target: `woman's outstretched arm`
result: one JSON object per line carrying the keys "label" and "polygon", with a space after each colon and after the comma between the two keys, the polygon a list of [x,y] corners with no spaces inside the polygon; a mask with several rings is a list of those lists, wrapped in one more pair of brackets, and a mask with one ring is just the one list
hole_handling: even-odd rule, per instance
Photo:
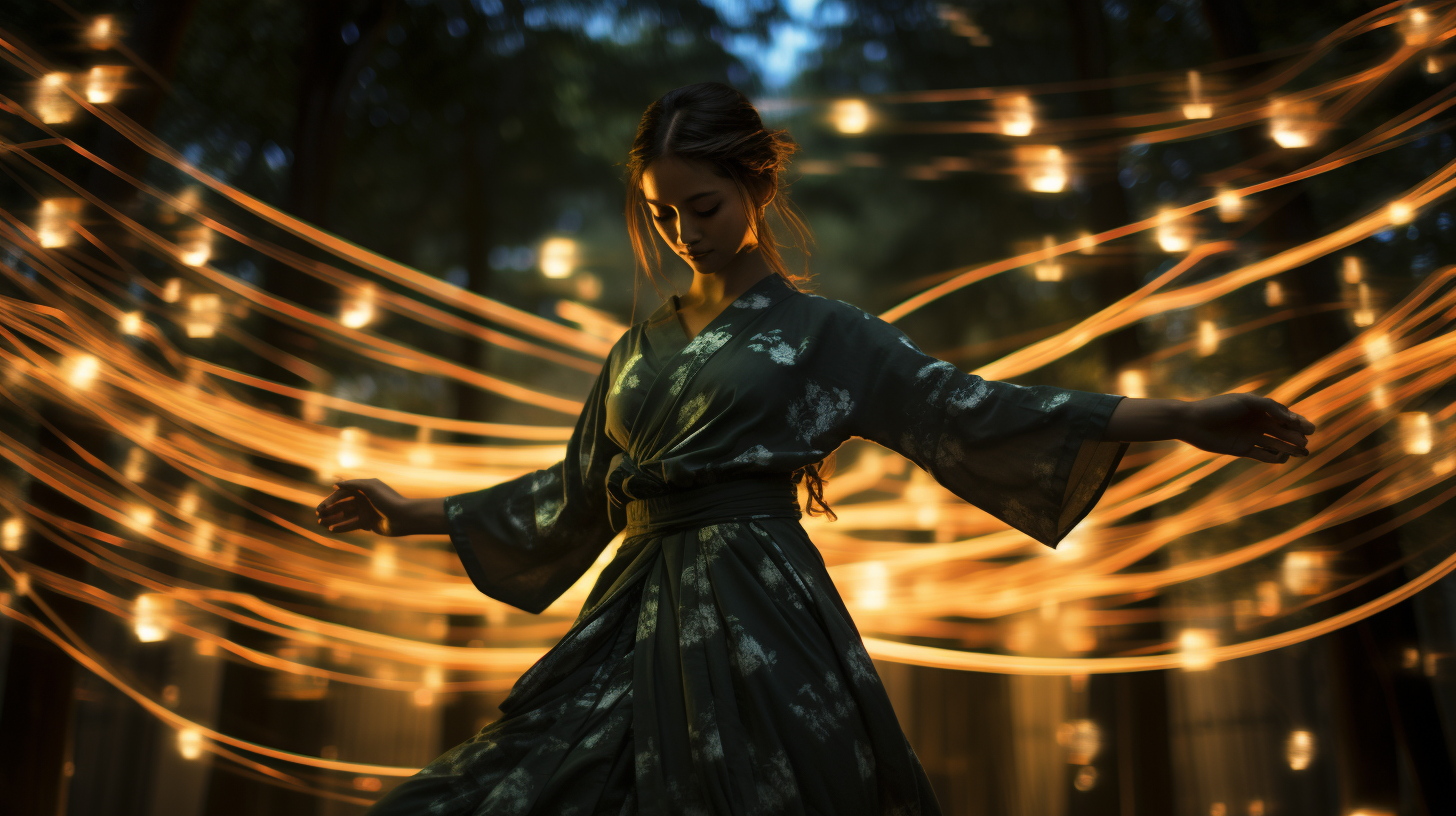
{"label": "woman's outstretched arm", "polygon": [[1314,423],[1275,400],[1250,393],[1233,393],[1197,400],[1123,398],[1117,405],[1104,431],[1104,439],[1129,442],[1177,439],[1214,453],[1247,457],[1270,463],[1283,463],[1291,456],[1308,456],[1308,435],[1315,431]]}
{"label": "woman's outstretched arm", "polygon": [[443,498],[406,499],[379,479],[350,479],[334,483],[335,491],[316,507],[319,524],[336,533],[365,529],[380,535],[393,536],[424,534],[448,534]]}

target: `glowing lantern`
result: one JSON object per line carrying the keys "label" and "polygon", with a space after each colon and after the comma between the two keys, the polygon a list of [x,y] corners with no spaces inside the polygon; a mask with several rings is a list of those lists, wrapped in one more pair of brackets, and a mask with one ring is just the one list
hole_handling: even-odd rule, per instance
{"label": "glowing lantern", "polygon": [[1122,395],[1134,398],[1146,398],[1146,373],[1140,369],[1125,369],[1119,373],[1117,382],[1119,391]]}
{"label": "glowing lantern", "polygon": [[1244,213],[1243,200],[1238,192],[1230,189],[1222,189],[1217,194],[1216,198],[1218,215],[1221,221],[1226,223],[1242,220]]}
{"label": "glowing lantern", "polygon": [[1313,102],[1299,102],[1284,100],[1277,100],[1271,104],[1270,115],[1270,136],[1280,146],[1286,148],[1301,148],[1311,146],[1319,138],[1318,104]]}
{"label": "glowing lantern", "polygon": [[182,282],[180,278],[171,278],[164,282],[161,298],[164,302],[173,303],[177,302],[181,299]]}
{"label": "glowing lantern", "polygon": [[1342,257],[1342,276],[1345,283],[1352,285],[1360,283],[1363,278],[1363,264],[1359,257],[1351,255]]}
{"label": "glowing lantern", "polygon": [[1199,671],[1209,669],[1213,663],[1210,652],[1215,642],[1214,633],[1205,629],[1194,629],[1190,628],[1182,631],[1179,637],[1179,645],[1182,669],[1189,671]]}
{"label": "glowing lantern", "polygon": [[1213,114],[1213,106],[1202,99],[1201,74],[1195,70],[1191,70],[1187,73],[1189,101],[1183,105],[1182,110],[1185,117],[1189,119],[1204,119],[1211,118]]}
{"label": "glowing lantern", "polygon": [[151,527],[155,519],[155,511],[150,506],[144,505],[133,505],[128,512],[128,526],[135,530],[144,531]]}
{"label": "glowing lantern", "polygon": [[146,643],[157,642],[167,639],[170,633],[171,617],[173,606],[173,599],[169,596],[151,593],[138,595],[134,602],[133,617],[134,630],[139,641]]}
{"label": "glowing lantern", "polygon": [[1358,308],[1353,311],[1352,319],[1356,326],[1363,327],[1372,325],[1375,320],[1375,312],[1370,303],[1370,288],[1366,282],[1361,281],[1357,285],[1357,292]]}
{"label": "glowing lantern", "polygon": [[126,72],[126,66],[118,65],[98,65],[92,67],[87,75],[84,93],[88,101],[94,104],[103,104],[112,102],[122,88]]}
{"label": "glowing lantern", "polygon": [[213,553],[213,541],[215,529],[213,524],[205,520],[197,522],[194,528],[192,544],[196,554],[205,556]]}
{"label": "glowing lantern", "polygon": [[184,233],[178,247],[178,259],[187,266],[198,267],[206,265],[211,258],[212,244],[212,231],[205,227],[198,227]]}
{"label": "glowing lantern", "polygon": [[1078,252],[1082,254],[1094,254],[1097,248],[1097,244],[1093,235],[1089,232],[1085,231],[1081,231],[1078,238],[1077,245]]}
{"label": "glowing lantern", "polygon": [[856,583],[855,604],[857,608],[868,610],[881,610],[888,606],[888,571],[885,564],[879,561],[868,561],[859,564],[859,575]]}
{"label": "glowing lantern", "polygon": [[118,328],[123,334],[132,335],[138,335],[141,333],[143,320],[139,311],[128,312],[123,314],[118,322]]}
{"label": "glowing lantern", "polygon": [[60,72],[52,72],[44,75],[38,83],[34,98],[34,106],[37,116],[45,124],[61,124],[71,121],[79,107],[65,91],[65,87],[70,78],[68,74]]}
{"label": "glowing lantern", "polygon": [[433,453],[430,447],[431,435],[431,428],[422,426],[417,429],[416,444],[411,449],[408,455],[409,462],[413,465],[424,467],[433,463],[434,459]]}
{"label": "glowing lantern", "polygon": [[97,15],[86,28],[83,34],[84,39],[91,48],[98,50],[106,50],[112,48],[118,40],[120,33],[113,16],[108,14]]}
{"label": "glowing lantern", "polygon": [[545,240],[540,248],[539,263],[542,273],[546,278],[559,279],[570,277],[577,263],[577,245],[574,240],[562,237],[556,237]]}
{"label": "glowing lantern", "polygon": [[1409,203],[1402,201],[1391,202],[1387,209],[1387,216],[1390,224],[1398,226],[1410,223],[1414,217],[1414,209]]}
{"label": "glowing lantern", "polygon": [[364,429],[356,427],[344,427],[340,432],[337,460],[340,468],[351,470],[359,467],[364,463],[361,448],[366,444],[368,435]]}
{"label": "glowing lantern", "polygon": [[98,358],[89,354],[80,354],[68,358],[63,370],[66,380],[71,387],[78,389],[85,389],[91,386],[99,373],[100,365]]}
{"label": "glowing lantern", "polygon": [[222,313],[220,296],[213,293],[191,295],[188,299],[188,310],[184,323],[186,333],[189,338],[212,338],[221,322]]}
{"label": "glowing lantern", "polygon": [[1213,320],[1200,320],[1198,326],[1197,349],[1200,356],[1209,356],[1217,352],[1219,340],[1217,327]]}
{"label": "glowing lantern", "polygon": [[1362,336],[1362,349],[1369,365],[1372,369],[1382,369],[1387,365],[1388,359],[1392,353],[1390,338],[1384,333],[1367,334]]}
{"label": "glowing lantern", "polygon": [[178,509],[181,514],[188,517],[196,515],[199,508],[199,498],[194,488],[190,487],[181,496],[178,503]]}
{"label": "glowing lantern", "polygon": [[1078,769],[1074,777],[1073,784],[1078,791],[1088,791],[1095,787],[1098,776],[1097,770],[1094,766],[1088,765]]}
{"label": "glowing lantern", "polygon": [[1057,736],[1059,742],[1067,748],[1067,760],[1070,764],[1089,765],[1099,752],[1101,747],[1100,730],[1094,721],[1087,719],[1080,719],[1067,722],[1059,726]]}
{"label": "glowing lantern", "polygon": [[1266,305],[1272,308],[1284,305],[1284,293],[1281,285],[1278,281],[1270,280],[1266,282],[1264,289],[1264,297]]}
{"label": "glowing lantern", "polygon": [[1426,57],[1424,64],[1425,71],[1430,74],[1435,74],[1440,73],[1446,69],[1448,63],[1446,58],[1442,55],[1435,54],[1431,54]]}
{"label": "glowing lantern", "polygon": [[1002,134],[1010,136],[1025,136],[1031,133],[1035,124],[1034,110],[1030,98],[1024,95],[1012,95],[1014,96],[999,97],[993,100],[995,116]]}
{"label": "glowing lantern", "polygon": [[1308,769],[1315,755],[1315,746],[1314,735],[1308,730],[1293,730],[1286,741],[1285,748],[1286,759],[1291,769],[1296,771]]}
{"label": "glowing lantern", "polygon": [[381,542],[375,546],[372,556],[371,565],[372,575],[382,578],[393,576],[396,568],[396,551],[394,545]]}
{"label": "glowing lantern", "polygon": [[850,135],[857,135],[866,132],[872,122],[872,112],[868,104],[859,99],[844,99],[835,101],[831,106],[830,118],[836,130],[840,133]]}
{"label": "glowing lantern", "polygon": [[68,245],[74,233],[71,222],[78,218],[82,210],[83,202],[78,198],[51,198],[42,201],[36,231],[38,242],[42,248],[56,248]]}
{"label": "glowing lantern", "polygon": [[1429,414],[1425,412],[1408,412],[1397,414],[1397,421],[1399,434],[1404,452],[1413,455],[1422,455],[1431,453],[1433,445],[1433,430]]}
{"label": "glowing lantern", "polygon": [[18,517],[12,517],[5,520],[0,526],[0,549],[10,552],[19,551],[23,546],[24,542],[25,526],[23,520]]}
{"label": "glowing lantern", "polygon": [[[1060,281],[1063,276],[1063,265],[1057,262],[1054,256],[1034,265],[1033,269],[1036,280],[1048,282]],[[1050,250],[1054,244],[1052,235],[1045,235],[1043,241],[1043,250]]]}
{"label": "glowing lantern", "polygon": [[1370,399],[1373,406],[1378,409],[1383,410],[1389,407],[1389,395],[1384,383],[1377,383],[1371,388]]}
{"label": "glowing lantern", "polygon": [[178,749],[184,759],[193,760],[197,759],[202,755],[204,742],[202,734],[198,728],[189,727],[179,730],[177,735]]}
{"label": "glowing lantern", "polygon": [[130,450],[123,468],[123,476],[133,482],[140,482],[145,478],[147,461],[145,449],[139,446],[133,446]]}
{"label": "glowing lantern", "polygon": [[343,302],[340,311],[339,321],[346,327],[356,329],[361,328],[373,321],[375,314],[374,302],[375,298],[375,289],[371,286],[366,286],[358,291],[355,296]]}
{"label": "glowing lantern", "polygon": [[1015,154],[1019,168],[1028,189],[1034,192],[1049,193],[1058,193],[1064,191],[1068,178],[1063,151],[1058,146],[1032,145],[1016,146]]}
{"label": "glowing lantern", "polygon": [[1171,211],[1164,210],[1159,213],[1156,231],[1156,238],[1160,247],[1164,252],[1173,253],[1186,252],[1192,245],[1192,231],[1186,222],[1171,215]]}
{"label": "glowing lantern", "polygon": [[1418,46],[1428,42],[1432,33],[1432,22],[1430,13],[1423,8],[1408,8],[1398,25],[1407,45]]}
{"label": "glowing lantern", "polygon": [[1333,555],[1329,551],[1307,550],[1287,552],[1283,564],[1283,581],[1286,588],[1294,595],[1312,595],[1317,594],[1324,589],[1330,576],[1329,568]]}
{"label": "glowing lantern", "polygon": [[1259,615],[1266,617],[1272,617],[1278,614],[1282,605],[1280,588],[1278,582],[1267,580],[1258,583],[1256,587],[1256,607]]}

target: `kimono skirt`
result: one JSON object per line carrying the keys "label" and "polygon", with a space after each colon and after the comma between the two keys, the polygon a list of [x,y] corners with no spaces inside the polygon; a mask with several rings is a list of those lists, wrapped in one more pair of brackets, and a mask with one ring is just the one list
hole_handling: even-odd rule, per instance
{"label": "kimono skirt", "polygon": [[368,812],[374,816],[415,814],[604,816],[622,814],[864,816],[934,814],[941,812],[921,765],[905,737],[855,626],[827,572],[824,561],[800,525],[795,487],[786,476],[735,479],[626,503],[625,540],[597,581],[572,629],[520,678],[501,706],[504,716],[396,787]]}

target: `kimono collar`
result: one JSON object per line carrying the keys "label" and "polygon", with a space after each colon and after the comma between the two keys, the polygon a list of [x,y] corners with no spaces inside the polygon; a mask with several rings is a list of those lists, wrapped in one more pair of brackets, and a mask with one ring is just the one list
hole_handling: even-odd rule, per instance
{"label": "kimono collar", "polygon": [[[799,292],[791,287],[785,279],[776,273],[771,273],[753,284],[700,331],[699,335],[733,323],[745,316],[757,316],[757,312],[766,309]],[[688,345],[689,341],[678,317],[678,299],[674,294],[647,318],[645,330],[654,346],[670,353],[675,353]]]}

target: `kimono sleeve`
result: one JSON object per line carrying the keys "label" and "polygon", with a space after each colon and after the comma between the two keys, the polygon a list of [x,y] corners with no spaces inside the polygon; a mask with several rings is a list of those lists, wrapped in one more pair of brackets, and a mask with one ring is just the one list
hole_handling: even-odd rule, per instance
{"label": "kimono sleeve", "polygon": [[1129,443],[1103,439],[1103,432],[1121,396],[1042,386],[1025,386],[983,379],[920,351],[902,332],[874,316],[865,315],[857,339],[867,378],[855,435],[877,442],[911,459],[951,492],[1053,549],[1087,514],[1104,493]]}
{"label": "kimono sleeve", "polygon": [[477,491],[444,498],[449,538],[473,584],[485,595],[538,615],[582,576],[616,534],[608,519],[605,477],[611,459],[620,449],[606,434],[605,423],[608,371],[612,355],[594,385],[567,444],[564,459],[550,467]]}

